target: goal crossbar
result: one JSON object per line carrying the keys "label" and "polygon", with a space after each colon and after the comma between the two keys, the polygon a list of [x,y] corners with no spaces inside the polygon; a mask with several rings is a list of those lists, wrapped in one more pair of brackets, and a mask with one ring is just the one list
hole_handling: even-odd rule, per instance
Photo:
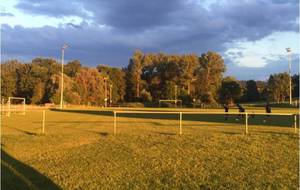
{"label": "goal crossbar", "polygon": [[179,100],[175,99],[162,99],[164,100],[159,100],[159,107],[160,107],[162,102],[174,102],[175,104],[176,105],[177,105],[177,101],[178,103],[179,101],[182,106],[182,100],[178,99]]}

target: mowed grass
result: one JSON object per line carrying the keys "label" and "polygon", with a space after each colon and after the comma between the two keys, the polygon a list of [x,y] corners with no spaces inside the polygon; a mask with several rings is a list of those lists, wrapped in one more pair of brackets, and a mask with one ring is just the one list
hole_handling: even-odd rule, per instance
{"label": "mowed grass", "polygon": [[[25,116],[14,115],[10,117],[2,116],[1,183],[3,189],[297,189],[299,185],[299,153],[298,149],[299,137],[294,133],[292,116],[271,116],[267,122],[263,123],[264,116],[257,116],[249,119],[249,135],[244,134],[244,120],[235,121],[236,116],[231,116],[225,123],[223,115],[183,115],[183,135],[179,135],[179,115],[143,114],[119,114],[117,120],[117,134],[113,136],[113,121],[112,112],[101,110],[68,109],[64,111],[54,110],[47,110],[45,134],[42,134],[42,111],[28,111]],[[273,112],[282,113],[296,113],[297,109],[274,109]],[[154,110],[176,111],[173,109],[145,109],[138,110]],[[263,109],[253,108],[252,112],[263,112]],[[224,111],[216,109],[212,110],[196,110],[199,111]],[[185,111],[194,111],[191,109],[179,109]]]}

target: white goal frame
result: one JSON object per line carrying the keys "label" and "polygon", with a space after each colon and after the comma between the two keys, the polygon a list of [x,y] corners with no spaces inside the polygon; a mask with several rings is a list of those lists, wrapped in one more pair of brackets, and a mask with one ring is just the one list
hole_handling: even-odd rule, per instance
{"label": "white goal frame", "polygon": [[177,102],[180,102],[180,107],[182,107],[182,100],[178,99],[180,100],[174,99],[176,100],[170,99],[161,99],[163,100],[159,100],[159,107],[161,107],[161,103],[164,102],[174,102],[176,107],[177,107]]}
{"label": "white goal frame", "polygon": [[12,111],[15,111],[11,109],[11,100],[23,100],[22,103],[22,110],[21,115],[25,115],[26,111],[26,105],[25,107],[26,100],[25,98],[19,97],[9,97],[8,100],[7,104],[8,108],[7,116],[9,117],[10,116]]}

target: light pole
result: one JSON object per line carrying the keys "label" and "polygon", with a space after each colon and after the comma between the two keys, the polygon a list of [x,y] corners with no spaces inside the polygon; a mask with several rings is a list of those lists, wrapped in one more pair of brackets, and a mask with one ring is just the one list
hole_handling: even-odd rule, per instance
{"label": "light pole", "polygon": [[62,59],[61,63],[62,61],[61,70],[61,96],[60,105],[60,109],[63,109],[63,91],[64,89],[63,84],[64,82],[63,77],[63,73],[64,57],[64,50],[69,47],[67,44],[64,44],[62,47]]}
{"label": "light pole", "polygon": [[292,56],[292,52],[291,48],[286,48],[286,50],[289,55],[289,76],[290,74],[289,81],[289,103],[292,104],[292,81],[291,68]]}
{"label": "light pole", "polygon": [[113,84],[110,84],[110,99],[109,97],[110,103],[110,108],[112,105],[112,90]]}
{"label": "light pole", "polygon": [[174,96],[175,100],[175,105],[177,108],[177,85],[175,85],[174,94],[175,98]]}
{"label": "light pole", "polygon": [[105,100],[104,98],[105,103],[105,107],[107,107],[107,79],[109,78],[105,77],[104,76],[104,81],[105,95]]}

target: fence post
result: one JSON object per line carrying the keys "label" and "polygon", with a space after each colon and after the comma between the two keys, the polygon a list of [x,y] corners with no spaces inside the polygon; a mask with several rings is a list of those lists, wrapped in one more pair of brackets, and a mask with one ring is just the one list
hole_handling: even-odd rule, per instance
{"label": "fence post", "polygon": [[25,115],[26,109],[25,108],[26,104],[25,103],[25,99],[23,102],[23,115]]}
{"label": "fence post", "polygon": [[7,103],[8,107],[8,109],[7,116],[10,117],[11,108],[10,101],[10,97]]}
{"label": "fence post", "polygon": [[245,131],[247,135],[248,133],[248,113],[245,113]]}
{"label": "fence post", "polygon": [[182,133],[182,112],[180,112],[180,136]]}
{"label": "fence post", "polygon": [[116,111],[114,111],[114,135],[116,135]]}
{"label": "fence post", "polygon": [[294,133],[297,133],[297,115],[295,113],[294,118]]}
{"label": "fence post", "polygon": [[42,129],[42,133],[45,133],[45,110],[43,110],[43,116]]}

